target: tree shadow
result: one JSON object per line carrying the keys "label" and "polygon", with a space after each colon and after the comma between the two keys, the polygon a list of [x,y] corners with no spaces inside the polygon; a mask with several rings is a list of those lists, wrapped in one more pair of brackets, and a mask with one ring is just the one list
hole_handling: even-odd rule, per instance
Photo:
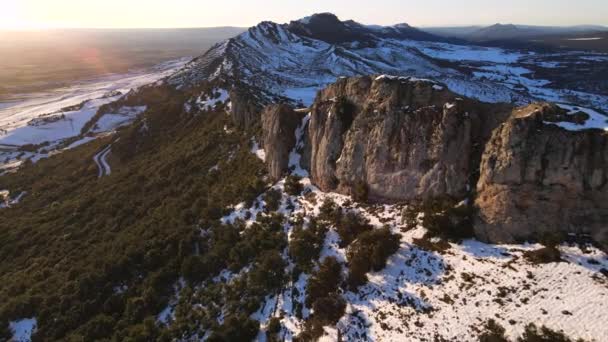
{"label": "tree shadow", "polygon": [[370,328],[376,319],[370,319],[369,314],[388,306],[405,307],[411,308],[416,313],[425,313],[433,310],[432,305],[423,298],[407,289],[410,284],[421,284],[431,286],[439,284],[446,273],[447,266],[441,254],[424,250],[414,245],[407,243],[402,243],[401,247],[397,253],[390,257],[385,268],[381,271],[368,274],[369,282],[361,287],[355,292],[350,291],[344,294],[347,300],[352,306],[351,311],[342,320],[339,325],[345,341],[361,341],[372,340]]}
{"label": "tree shadow", "polygon": [[473,239],[463,240],[459,245],[462,251],[476,258],[511,259],[512,255],[506,247],[498,245],[493,245],[484,243]]}

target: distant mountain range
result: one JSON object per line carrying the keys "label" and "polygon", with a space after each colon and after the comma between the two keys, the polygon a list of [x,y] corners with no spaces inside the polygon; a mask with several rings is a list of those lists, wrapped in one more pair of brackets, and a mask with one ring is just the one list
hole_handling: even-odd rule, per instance
{"label": "distant mountain range", "polygon": [[503,24],[498,23],[490,26],[437,27],[422,28],[423,31],[439,36],[464,39],[471,41],[483,42],[483,41],[506,40],[514,39],[518,40],[532,37],[556,35],[568,35],[589,33],[596,32],[608,32],[608,27],[596,25],[584,25],[564,27]]}

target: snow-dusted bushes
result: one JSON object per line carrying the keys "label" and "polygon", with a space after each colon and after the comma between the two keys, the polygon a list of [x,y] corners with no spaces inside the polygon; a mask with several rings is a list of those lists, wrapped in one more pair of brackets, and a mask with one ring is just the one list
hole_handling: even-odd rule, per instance
{"label": "snow-dusted bushes", "polygon": [[298,337],[298,341],[312,341],[321,336],[323,332],[323,327],[329,325],[334,325],[344,314],[346,306],[345,301],[339,293],[339,287],[342,282],[342,267],[338,261],[332,257],[327,257],[319,267],[319,269],[311,277],[308,284],[306,302],[307,306],[311,307],[313,311],[312,315],[306,323],[305,329]]}
{"label": "snow-dusted bushes", "polygon": [[316,219],[311,219],[307,229],[303,227],[301,222],[294,227],[289,244],[289,252],[290,256],[300,271],[310,272],[313,264],[319,257],[324,242],[327,229],[326,225],[317,221]]}
{"label": "snow-dusted bushes", "polygon": [[339,235],[341,240],[340,245],[343,248],[349,245],[363,233],[371,231],[372,227],[367,219],[359,213],[355,212],[348,212],[340,217],[339,221],[336,224],[336,229]]}
{"label": "snow-dusted bushes", "polygon": [[422,206],[421,210],[424,214],[423,221],[423,225],[429,232],[432,236],[436,236],[455,241],[459,241],[463,239],[474,237],[473,221],[474,209],[470,206],[465,204],[455,205],[454,201],[450,199],[433,199],[425,202]]}
{"label": "snow-dusted bushes", "polygon": [[[552,330],[544,326],[539,328],[535,324],[531,323],[526,326],[524,334],[519,338],[518,337],[518,342],[575,342],[567,336],[562,332]],[[577,342],[584,342],[584,339],[578,339]]]}
{"label": "snow-dusted bushes", "polygon": [[312,275],[308,282],[306,302],[307,306],[313,306],[314,302],[320,298],[328,296],[329,294],[337,292],[342,280],[342,267],[338,261],[333,257],[327,257],[321,264],[316,272],[312,274]]}
{"label": "snow-dusted bushes", "polygon": [[367,282],[367,272],[372,271],[381,271],[386,265],[387,259],[398,250],[400,237],[398,234],[392,234],[387,227],[379,229],[373,230],[362,233],[348,248],[347,255],[349,271],[348,284],[351,289],[355,289]]}
{"label": "snow-dusted bushes", "polygon": [[259,322],[252,319],[244,315],[231,315],[225,318],[224,324],[212,333],[207,340],[209,342],[242,341],[252,341],[257,336],[259,329]]}
{"label": "snow-dusted bushes", "polygon": [[300,182],[301,178],[296,175],[290,175],[286,177],[285,182],[284,188],[286,193],[292,196],[296,196],[300,194],[303,190],[303,186]]}
{"label": "snow-dusted bushes", "polygon": [[479,342],[510,342],[505,336],[505,329],[493,319],[490,319],[485,325],[484,330],[479,337]]}
{"label": "snow-dusted bushes", "polygon": [[271,212],[277,211],[279,209],[282,196],[282,192],[279,190],[275,189],[271,189],[267,191],[266,192],[264,196],[264,200],[266,203],[266,209]]}

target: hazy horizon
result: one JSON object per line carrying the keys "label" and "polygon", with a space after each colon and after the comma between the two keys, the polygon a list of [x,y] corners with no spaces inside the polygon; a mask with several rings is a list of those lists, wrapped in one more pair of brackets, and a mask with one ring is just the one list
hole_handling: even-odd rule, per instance
{"label": "hazy horizon", "polygon": [[38,0],[8,0],[0,16],[0,30],[23,30],[56,28],[69,29],[165,29],[231,27],[249,27],[266,20],[282,23],[320,12],[332,12],[343,20],[350,19],[366,24],[391,25],[403,22],[420,27],[488,26],[496,23],[541,26],[564,26],[595,25],[608,26],[608,3],[601,0],[580,0],[574,5],[569,0],[539,0],[532,3],[522,0],[515,0],[507,2],[496,0],[464,0],[457,3],[443,0],[428,0],[423,3],[414,1],[380,0],[374,1],[374,11],[368,11],[369,2],[360,0],[346,1],[340,0],[308,1],[304,3],[294,1],[262,0],[245,2],[234,0],[226,0],[219,3],[209,1],[175,0],[168,6],[166,1],[156,0],[123,2],[119,0],[91,1],[63,0],[50,1]]}

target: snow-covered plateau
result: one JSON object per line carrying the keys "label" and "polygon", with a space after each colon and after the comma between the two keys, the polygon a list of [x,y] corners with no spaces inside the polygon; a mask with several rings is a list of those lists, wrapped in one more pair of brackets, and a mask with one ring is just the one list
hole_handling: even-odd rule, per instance
{"label": "snow-covered plateau", "polygon": [[[99,118],[88,132],[82,132],[83,127],[93,119],[101,106],[117,101],[140,87],[153,83],[172,74],[190,60],[186,58],[160,64],[148,70],[112,75],[76,84],[72,86],[42,93],[27,94],[23,100],[0,104],[0,171],[15,168],[27,159],[35,161],[66,149],[70,149],[92,140],[95,136],[105,134],[131,122],[147,108],[143,107],[128,107],[120,108],[114,113],[107,113]],[[66,139],[80,137],[66,147],[62,144]],[[38,148],[25,150],[21,147],[33,145]]]}

